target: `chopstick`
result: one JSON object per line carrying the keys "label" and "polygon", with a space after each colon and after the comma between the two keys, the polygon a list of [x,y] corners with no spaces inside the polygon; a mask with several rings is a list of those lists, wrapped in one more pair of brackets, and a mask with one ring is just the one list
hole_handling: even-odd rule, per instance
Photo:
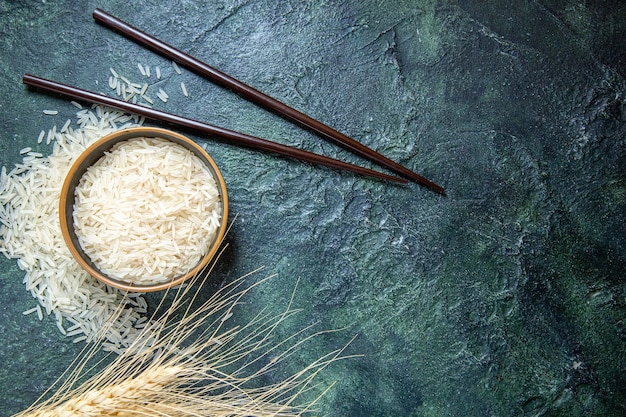
{"label": "chopstick", "polygon": [[376,178],[401,183],[407,183],[405,179],[382,173],[303,150],[242,133],[215,126],[192,119],[117,99],[29,74],[24,74],[23,79],[24,84],[79,100],[100,104],[137,114],[150,119],[168,123],[206,134],[222,138],[242,146],[263,150],[309,162]]}
{"label": "chopstick", "polygon": [[444,188],[373,150],[351,138],[283,103],[224,73],[156,38],[96,7],[93,13],[93,17],[97,22],[158,53],[167,58],[177,62],[201,76],[206,78],[221,86],[225,87],[254,103],[308,128],[329,139],[349,149],[356,154],[371,160],[396,173],[409,178],[441,194],[445,194]]}

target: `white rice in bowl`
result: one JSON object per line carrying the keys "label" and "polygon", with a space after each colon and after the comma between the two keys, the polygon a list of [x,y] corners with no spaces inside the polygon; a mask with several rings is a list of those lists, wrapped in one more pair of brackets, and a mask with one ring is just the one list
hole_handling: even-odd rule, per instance
{"label": "white rice in bowl", "polygon": [[194,268],[210,248],[219,230],[222,216],[222,205],[216,180],[211,172],[199,157],[181,145],[162,138],[142,138],[131,138],[117,144],[85,172],[76,187],[73,217],[75,231],[82,249],[100,271],[109,277],[135,285],[151,285],[170,281]]}

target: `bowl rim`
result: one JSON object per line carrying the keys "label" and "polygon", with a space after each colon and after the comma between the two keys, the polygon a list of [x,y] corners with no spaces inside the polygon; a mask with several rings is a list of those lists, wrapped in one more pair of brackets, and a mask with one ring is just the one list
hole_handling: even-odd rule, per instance
{"label": "bowl rim", "polygon": [[[189,138],[181,134],[167,129],[152,127],[133,127],[116,131],[103,136],[88,146],[77,158],[73,163],[65,177],[60,193],[59,210],[59,219],[63,238],[74,259],[92,276],[101,282],[118,289],[135,292],[153,292],[167,289],[178,285],[202,271],[217,252],[225,235],[228,221],[228,194],[225,182],[222,174],[215,162],[205,149]],[[180,144],[196,154],[206,163],[214,176],[220,193],[222,208],[222,216],[219,229],[208,251],[194,268],[166,282],[148,285],[137,285],[110,277],[98,270],[81,248],[73,229],[73,207],[75,199],[74,191],[79,180],[90,166],[102,157],[114,144],[137,137],[159,137]],[[71,201],[71,207],[67,206]]]}

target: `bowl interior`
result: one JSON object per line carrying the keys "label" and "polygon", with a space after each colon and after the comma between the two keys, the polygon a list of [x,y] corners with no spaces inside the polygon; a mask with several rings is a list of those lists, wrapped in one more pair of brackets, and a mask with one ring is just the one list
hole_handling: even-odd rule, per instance
{"label": "bowl interior", "polygon": [[[228,211],[228,199],[226,187],[221,173],[213,160],[204,149],[190,139],[175,132],[164,129],[139,127],[119,131],[103,137],[93,144],[79,156],[70,169],[62,188],[60,202],[60,221],[62,234],[74,258],[94,277],[107,284],[117,288],[130,291],[143,292],[157,291],[180,284],[185,280],[201,271],[216,253],[226,231]],[[116,144],[136,137],[163,138],[183,146],[199,157],[206,165],[215,179],[220,195],[222,207],[222,220],[217,233],[210,245],[210,249],[195,268],[169,281],[152,285],[138,285],[123,281],[106,275],[100,270],[83,250],[74,229],[73,210],[75,202],[75,190],[81,178],[88,168],[97,161]]]}

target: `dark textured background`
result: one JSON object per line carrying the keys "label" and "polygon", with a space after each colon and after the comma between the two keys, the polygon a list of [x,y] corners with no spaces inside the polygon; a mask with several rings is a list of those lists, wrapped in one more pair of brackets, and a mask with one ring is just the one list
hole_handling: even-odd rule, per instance
{"label": "dark textured background", "polygon": [[[347,327],[346,332],[319,339],[292,359],[295,367],[359,334],[349,351],[366,356],[333,365],[321,378],[338,384],[319,404],[326,416],[626,416],[626,228],[623,221],[626,210],[626,5],[620,1],[283,1],[85,1],[0,1],[0,160],[8,168],[18,160],[18,149],[34,145],[40,130],[63,124],[76,110],[66,101],[27,90],[20,81],[25,71],[90,89],[105,90],[109,67],[137,75],[137,62],[171,70],[168,62],[95,24],[90,13],[98,6],[346,133],[448,188],[444,198],[415,185],[396,186],[211,141],[208,148],[222,169],[230,191],[232,212],[239,215],[229,239],[231,245],[215,278],[229,280],[262,265],[279,276],[253,293],[237,321],[263,306],[284,307],[297,278],[301,278],[295,304],[305,309],[286,332],[319,320],[323,328]],[[23,286],[15,261],[1,258],[0,272],[0,414],[9,415],[29,405],[68,365],[79,348],[61,336],[50,318],[41,321],[20,313],[36,305]],[[371,167],[368,163],[194,75],[183,74],[192,97],[174,96],[163,109]],[[43,116],[44,108],[60,109],[59,116]]]}

